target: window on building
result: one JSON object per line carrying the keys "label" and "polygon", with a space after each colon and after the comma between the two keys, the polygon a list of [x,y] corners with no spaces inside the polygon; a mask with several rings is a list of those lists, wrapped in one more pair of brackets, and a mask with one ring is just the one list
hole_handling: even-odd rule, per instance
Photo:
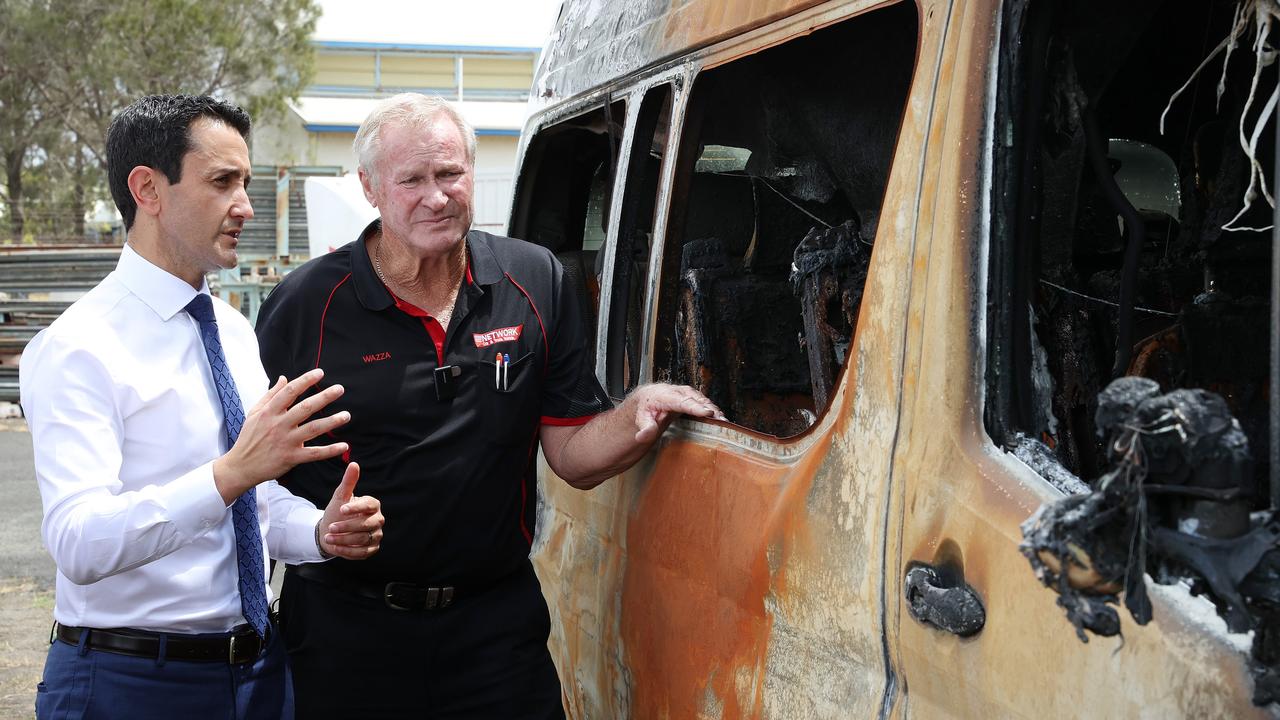
{"label": "window on building", "polygon": [[846,365],[916,54],[917,8],[905,2],[865,14],[699,74],[693,87],[683,130],[662,260],[654,356],[655,378],[693,385],[715,401],[733,423],[782,438],[804,432],[826,411]]}
{"label": "window on building", "polygon": [[617,101],[539,130],[529,144],[517,184],[515,205],[509,226],[511,235],[550,248],[563,264],[569,281],[575,284],[581,299],[582,317],[593,366],[600,290],[600,253],[607,227],[612,181],[616,167],[626,109],[624,101]]}
{"label": "window on building", "polygon": [[507,58],[462,57],[462,81],[466,96],[474,98],[501,97],[526,94],[532,85],[534,65],[531,57]]}
{"label": "window on building", "polygon": [[380,88],[389,91],[416,90],[437,90],[449,93],[456,87],[455,60],[451,57],[438,57],[380,52]]}
{"label": "window on building", "polygon": [[316,57],[314,85],[318,87],[331,88],[359,88],[364,89],[376,87],[376,61],[374,53],[336,52],[319,52]]}

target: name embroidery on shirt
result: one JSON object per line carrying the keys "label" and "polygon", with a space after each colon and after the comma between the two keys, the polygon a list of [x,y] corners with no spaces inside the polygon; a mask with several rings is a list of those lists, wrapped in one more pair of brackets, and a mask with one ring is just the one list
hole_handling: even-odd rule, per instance
{"label": "name embroidery on shirt", "polygon": [[523,324],[515,326],[495,329],[482,333],[473,333],[474,342],[477,348],[483,348],[491,346],[498,343],[506,342],[510,342],[518,340],[522,332]]}
{"label": "name embroidery on shirt", "polygon": [[361,357],[366,364],[391,359],[391,354],[388,352],[379,352],[381,353],[367,354]]}

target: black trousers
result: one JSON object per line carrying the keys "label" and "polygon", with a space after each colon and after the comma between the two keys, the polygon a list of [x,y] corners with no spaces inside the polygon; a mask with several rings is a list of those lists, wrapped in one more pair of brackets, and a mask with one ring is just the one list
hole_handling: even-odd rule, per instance
{"label": "black trousers", "polygon": [[291,663],[298,720],[333,718],[449,718],[559,720],[564,718],[559,681],[547,647],[550,623],[547,607],[531,565],[527,561],[519,571],[472,597],[458,596],[456,603],[440,611],[403,611],[391,609],[382,602],[286,573],[281,600],[281,625]]}

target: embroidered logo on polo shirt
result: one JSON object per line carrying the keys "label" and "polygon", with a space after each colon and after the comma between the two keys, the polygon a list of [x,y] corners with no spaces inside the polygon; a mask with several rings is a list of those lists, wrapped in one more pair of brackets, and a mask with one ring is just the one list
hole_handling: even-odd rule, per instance
{"label": "embroidered logo on polo shirt", "polygon": [[383,351],[383,352],[363,355],[362,358],[366,364],[391,359],[391,353]]}
{"label": "embroidered logo on polo shirt", "polygon": [[522,332],[523,324],[515,326],[495,329],[482,333],[473,333],[474,342],[477,348],[483,348],[491,346],[498,343],[515,341],[518,340]]}

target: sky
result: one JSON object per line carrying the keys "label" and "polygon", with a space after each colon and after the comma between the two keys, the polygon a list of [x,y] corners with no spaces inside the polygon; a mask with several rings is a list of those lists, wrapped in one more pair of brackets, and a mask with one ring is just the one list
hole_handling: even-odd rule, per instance
{"label": "sky", "polygon": [[314,38],[319,41],[337,41],[424,45],[543,48],[559,12],[561,0],[317,0],[323,13],[318,22]]}

